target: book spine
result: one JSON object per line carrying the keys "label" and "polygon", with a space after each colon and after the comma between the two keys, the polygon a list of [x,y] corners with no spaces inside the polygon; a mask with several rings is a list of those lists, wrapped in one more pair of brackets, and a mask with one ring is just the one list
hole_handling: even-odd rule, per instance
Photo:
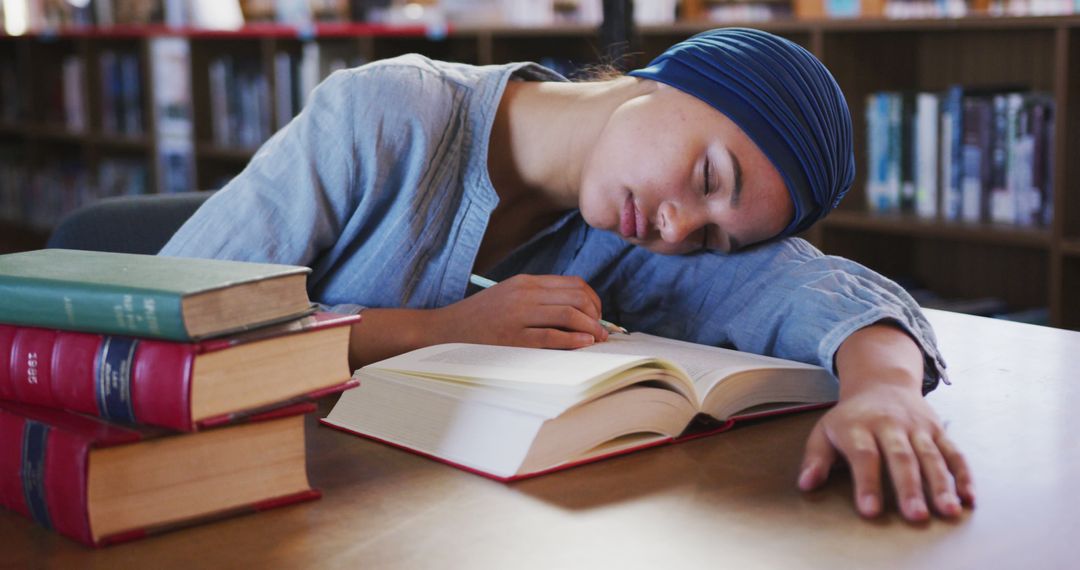
{"label": "book spine", "polygon": [[900,128],[898,149],[899,153],[900,187],[898,202],[899,210],[904,213],[913,213],[916,208],[916,167],[917,139],[915,135],[916,131],[916,94],[912,92],[905,92],[899,95],[900,113]]}
{"label": "book spine", "polygon": [[0,313],[4,322],[31,326],[186,341],[190,339],[183,320],[180,296],[156,291],[92,285],[70,282],[7,276],[0,276]]}
{"label": "book spine", "polygon": [[987,132],[989,125],[983,121],[983,101],[975,97],[965,97],[963,104],[963,126],[962,197],[961,218],[968,222],[978,222],[982,220],[984,184],[987,178],[983,175],[988,172],[988,164],[989,158],[986,154],[989,136]]}
{"label": "book spine", "polygon": [[33,520],[39,525],[89,545],[93,544],[87,509],[87,461],[90,444],[89,439],[61,430],[54,429],[50,425],[0,410],[0,505]]}
{"label": "book spine", "polygon": [[879,128],[879,115],[877,111],[878,94],[872,93],[865,98],[865,110],[864,115],[866,126],[867,154],[866,162],[867,166],[866,184],[865,191],[867,210],[874,213],[879,210],[878,196],[880,192],[879,177],[879,163],[881,152],[878,134]]}
{"label": "book spine", "polygon": [[945,211],[945,220],[958,220],[962,218],[964,169],[963,132],[964,127],[963,90],[956,85],[948,90],[946,97],[946,103],[948,111],[949,123],[948,155],[946,159],[949,165],[946,182]]}
{"label": "book spine", "polygon": [[899,211],[901,205],[902,185],[902,177],[901,170],[903,137],[902,118],[902,95],[898,93],[887,93],[887,100],[887,144],[886,149],[887,163],[885,191],[887,205],[886,210],[894,213]]}
{"label": "book spine", "polygon": [[186,431],[194,431],[190,411],[190,380],[196,345],[113,336],[7,325],[0,325],[0,358],[8,359],[0,365],[0,397],[7,400],[84,413],[123,423],[139,423]]}
{"label": "book spine", "polygon": [[990,220],[997,223],[1012,224],[1016,222],[1016,213],[1012,190],[1008,182],[1009,153],[1012,142],[1009,137],[1008,94],[1001,93],[993,95],[991,107],[990,151],[988,207]]}
{"label": "book spine", "polygon": [[916,169],[917,186],[916,199],[916,209],[919,217],[929,219],[935,218],[938,214],[940,201],[939,196],[938,174],[939,168],[938,160],[939,152],[939,99],[936,93],[919,93],[917,102]]}

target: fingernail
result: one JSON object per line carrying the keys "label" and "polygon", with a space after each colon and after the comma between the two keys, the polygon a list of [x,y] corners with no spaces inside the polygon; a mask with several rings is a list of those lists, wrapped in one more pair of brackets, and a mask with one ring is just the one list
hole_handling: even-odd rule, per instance
{"label": "fingernail", "polygon": [[928,512],[926,504],[924,500],[920,498],[909,498],[906,503],[906,509],[909,518],[921,520],[927,516]]}
{"label": "fingernail", "polygon": [[580,339],[584,345],[591,345],[595,343],[596,339],[591,335],[584,334],[580,335]]}
{"label": "fingernail", "polygon": [[802,470],[798,479],[798,485],[801,490],[809,490],[814,487],[816,478],[815,475],[815,471],[812,466],[808,466]]}
{"label": "fingernail", "polygon": [[862,496],[859,500],[859,509],[862,514],[866,516],[873,516],[877,514],[878,508],[878,502],[876,497],[870,493]]}
{"label": "fingernail", "polygon": [[953,515],[960,513],[960,505],[958,497],[954,494],[950,492],[942,492],[937,497],[937,504],[939,508],[944,514]]}
{"label": "fingernail", "polygon": [[964,495],[966,501],[969,506],[974,506],[975,502],[975,490],[974,485],[969,484],[964,487]]}

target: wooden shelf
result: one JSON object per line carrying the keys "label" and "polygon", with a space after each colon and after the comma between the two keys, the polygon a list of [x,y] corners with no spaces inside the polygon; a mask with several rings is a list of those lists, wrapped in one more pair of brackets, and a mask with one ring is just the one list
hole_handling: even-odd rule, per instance
{"label": "wooden shelf", "polygon": [[41,139],[56,142],[79,144],[86,142],[88,137],[87,132],[79,132],[68,130],[66,127],[57,125],[33,125],[24,128],[26,134],[31,138]]}
{"label": "wooden shelf", "polygon": [[18,137],[26,136],[26,131],[24,127],[18,124],[0,123],[0,136],[20,136]]}
{"label": "wooden shelf", "polygon": [[1070,27],[1080,26],[1080,17],[1071,15],[1055,16],[1005,16],[972,15],[959,18],[902,19],[878,18],[863,18],[818,20],[814,25],[825,32],[873,32],[894,30],[898,31],[947,30],[1026,29],[1048,29],[1064,25]]}
{"label": "wooden shelf", "polygon": [[93,144],[102,146],[117,150],[140,151],[146,151],[150,149],[151,141],[149,137],[145,134],[136,136],[119,134],[99,133],[91,137],[90,140]]}
{"label": "wooden shelf", "polygon": [[596,36],[598,32],[596,26],[573,24],[560,24],[549,26],[517,26],[505,24],[501,25],[476,25],[454,26],[449,31],[450,36],[466,36],[489,35],[496,37],[519,37],[523,38],[534,37],[589,37]]}
{"label": "wooden shelf", "polygon": [[1062,241],[1061,248],[1062,253],[1069,257],[1080,258],[1080,238],[1069,238]]}
{"label": "wooden shelf", "polygon": [[237,161],[249,161],[258,149],[257,147],[224,147],[208,143],[196,143],[196,154],[198,159],[207,159]]}
{"label": "wooden shelf", "polygon": [[[390,25],[371,23],[338,22],[301,26],[284,25],[273,23],[252,23],[236,30],[214,30],[186,27],[175,28],[163,25],[121,25],[102,27],[76,27],[30,32],[21,37],[0,33],[0,39],[34,38],[46,40],[59,38],[134,39],[161,36],[177,36],[193,38],[223,38],[228,39],[281,38],[384,37],[424,37],[436,39],[450,35],[464,36],[483,34],[520,37],[537,36],[592,36],[597,34],[597,26],[580,24],[560,24],[549,26],[518,26],[509,24],[428,26],[424,25]],[[778,33],[793,32],[857,32],[986,29],[1043,29],[1061,26],[1080,27],[1080,15],[1042,16],[994,16],[979,14],[955,18],[902,19],[878,17],[872,18],[810,19],[780,18],[771,20],[742,22],[684,21],[668,24],[639,26],[638,31],[642,36],[690,34],[720,26],[747,26]]]}
{"label": "wooden shelf", "polygon": [[1000,224],[952,222],[920,218],[909,215],[892,215],[838,210],[830,213],[823,221],[823,226],[826,230],[836,228],[905,236],[1023,247],[1039,249],[1048,249],[1051,242],[1050,232],[1043,228],[1024,228]]}

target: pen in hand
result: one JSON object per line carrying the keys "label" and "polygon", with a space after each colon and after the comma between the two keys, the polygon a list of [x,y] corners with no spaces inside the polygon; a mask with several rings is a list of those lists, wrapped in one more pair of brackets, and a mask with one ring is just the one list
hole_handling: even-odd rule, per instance
{"label": "pen in hand", "polygon": [[[489,288],[497,284],[495,281],[475,274],[471,274],[469,279],[470,283],[485,289]],[[625,328],[602,319],[600,319],[598,323],[610,333],[615,333],[628,334],[628,332]]]}

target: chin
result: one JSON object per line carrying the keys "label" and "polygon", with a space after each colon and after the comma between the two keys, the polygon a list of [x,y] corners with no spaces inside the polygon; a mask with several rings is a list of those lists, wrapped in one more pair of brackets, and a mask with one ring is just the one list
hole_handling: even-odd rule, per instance
{"label": "chin", "polygon": [[644,248],[654,253],[665,255],[684,255],[700,250],[698,248],[686,243],[674,244],[661,241],[644,241],[632,239],[627,239],[630,243]]}

